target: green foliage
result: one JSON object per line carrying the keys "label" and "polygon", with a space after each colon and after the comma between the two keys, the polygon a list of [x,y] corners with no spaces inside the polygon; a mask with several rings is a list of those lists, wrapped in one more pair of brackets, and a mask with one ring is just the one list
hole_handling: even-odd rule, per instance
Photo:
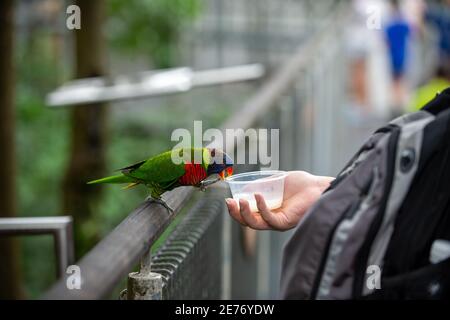
{"label": "green foliage", "polygon": [[[61,181],[67,157],[67,148],[68,120],[67,113],[61,110],[51,110],[45,107],[44,94],[54,88],[59,75],[52,54],[50,43],[42,38],[40,33],[36,33],[33,41],[26,43],[18,43],[16,59],[17,80],[16,89],[16,112],[17,116],[16,145],[18,158],[17,171],[17,180],[19,212],[19,216],[49,216],[62,214],[60,210],[61,188]],[[20,237],[22,252],[23,277],[25,286],[25,291],[28,297],[35,297],[56,280],[56,261],[52,236],[48,235]]]}
{"label": "green foliage", "polygon": [[172,67],[176,58],[176,41],[179,35],[179,32],[186,22],[193,19],[199,12],[200,8],[200,0],[111,0],[109,8],[110,17],[107,30],[112,44],[119,49],[128,53],[145,53],[152,60],[155,67],[160,68]]}

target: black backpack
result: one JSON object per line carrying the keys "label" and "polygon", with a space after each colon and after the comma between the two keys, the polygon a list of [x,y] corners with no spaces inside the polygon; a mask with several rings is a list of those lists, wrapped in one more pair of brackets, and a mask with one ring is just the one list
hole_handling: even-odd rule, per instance
{"label": "black backpack", "polygon": [[301,221],[285,248],[283,262],[281,284],[281,297],[285,299],[450,299],[450,88],[437,96],[419,112],[408,114],[394,120],[373,134],[341,172]]}

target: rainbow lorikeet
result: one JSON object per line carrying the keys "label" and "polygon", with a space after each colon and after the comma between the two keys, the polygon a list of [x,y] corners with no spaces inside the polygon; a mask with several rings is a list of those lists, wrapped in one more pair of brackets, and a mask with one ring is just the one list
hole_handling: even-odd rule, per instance
{"label": "rainbow lorikeet", "polygon": [[[165,192],[180,186],[192,186],[197,187],[203,190],[209,185],[232,174],[233,162],[229,156],[221,150],[216,148],[180,148],[165,152],[121,169],[121,174],[107,177],[100,179],[88,182],[88,184],[114,183],[121,184],[127,183],[126,189],[134,187],[141,184],[146,186],[150,192],[150,199],[163,205],[172,212],[172,209],[161,199],[161,195]],[[206,179],[214,174],[220,177],[213,180]]]}

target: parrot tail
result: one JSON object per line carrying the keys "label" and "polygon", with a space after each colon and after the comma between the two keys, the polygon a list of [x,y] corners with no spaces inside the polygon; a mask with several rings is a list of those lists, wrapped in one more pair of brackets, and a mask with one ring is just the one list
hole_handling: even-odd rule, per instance
{"label": "parrot tail", "polygon": [[132,188],[140,184],[139,182],[132,182],[134,183],[130,183],[126,186],[121,189],[126,190],[127,190]]}
{"label": "parrot tail", "polygon": [[96,180],[90,181],[86,184],[93,184],[112,183],[132,183],[135,181],[131,178],[123,175],[118,175],[114,176],[111,176],[103,178]]}

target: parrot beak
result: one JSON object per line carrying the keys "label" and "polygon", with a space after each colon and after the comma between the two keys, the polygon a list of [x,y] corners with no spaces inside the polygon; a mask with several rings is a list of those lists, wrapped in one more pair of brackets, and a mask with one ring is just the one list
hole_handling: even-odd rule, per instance
{"label": "parrot beak", "polygon": [[231,167],[227,167],[227,168],[219,173],[220,178],[223,180],[228,177],[232,175],[233,173],[233,168]]}
{"label": "parrot beak", "polygon": [[214,161],[208,165],[207,171],[207,175],[217,174],[221,180],[225,180],[227,177],[232,175],[233,171],[233,160],[225,153],[219,149],[211,149],[210,151],[211,157],[215,157]]}

